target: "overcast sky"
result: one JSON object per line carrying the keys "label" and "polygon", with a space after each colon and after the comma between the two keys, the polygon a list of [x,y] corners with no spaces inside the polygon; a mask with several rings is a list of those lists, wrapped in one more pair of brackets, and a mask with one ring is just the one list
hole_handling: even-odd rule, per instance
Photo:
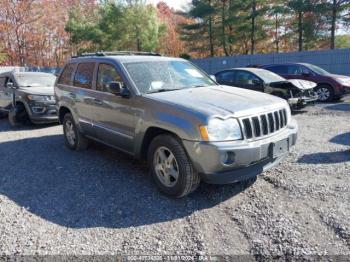
{"label": "overcast sky", "polygon": [[[189,5],[187,4],[191,2],[191,0],[163,0],[163,2],[166,2],[169,6],[174,8],[177,9],[183,9],[184,6]],[[161,2],[161,0],[146,0],[150,3],[157,4],[159,2]]]}

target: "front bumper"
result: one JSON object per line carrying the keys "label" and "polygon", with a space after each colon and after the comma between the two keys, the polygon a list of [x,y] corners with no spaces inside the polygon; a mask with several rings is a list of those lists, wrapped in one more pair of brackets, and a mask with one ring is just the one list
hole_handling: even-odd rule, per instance
{"label": "front bumper", "polygon": [[27,112],[29,113],[29,117],[32,123],[37,124],[43,124],[54,123],[58,122],[58,117],[57,108],[55,104],[42,103],[36,102],[32,102],[34,103],[28,103],[27,106]]}
{"label": "front bumper", "polygon": [[342,96],[349,95],[350,93],[350,86],[344,86],[343,85],[341,94]]}
{"label": "front bumper", "polygon": [[[183,141],[185,147],[190,157],[195,168],[201,175],[201,177],[205,182],[213,184],[226,184],[233,183],[248,179],[256,176],[280,163],[287,155],[291,147],[295,145],[297,140],[298,126],[296,122],[292,121],[286,128],[278,132],[267,138],[256,141],[238,141],[214,143]],[[275,143],[286,140],[288,144],[288,151],[276,157],[271,153],[271,148]],[[225,164],[226,159],[228,154],[231,156],[232,162]]]}
{"label": "front bumper", "polygon": [[288,104],[293,108],[301,108],[306,106],[310,104],[314,104],[318,99],[318,96],[316,95],[314,96],[305,96],[297,98],[292,98],[288,99]]}

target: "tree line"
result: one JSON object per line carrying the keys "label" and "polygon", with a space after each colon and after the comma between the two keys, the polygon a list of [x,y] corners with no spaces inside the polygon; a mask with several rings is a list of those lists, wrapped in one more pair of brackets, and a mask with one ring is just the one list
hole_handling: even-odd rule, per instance
{"label": "tree line", "polygon": [[336,32],[340,27],[345,32],[350,25],[350,0],[193,0],[184,12],[172,9],[162,1],[156,6],[148,4],[146,0],[34,0],[0,0],[0,64],[13,65],[62,66],[66,59],[73,54],[101,50],[124,50],[155,51],[168,55],[188,58],[229,55],[295,51],[350,47],[350,35],[336,36]]}
{"label": "tree line", "polygon": [[329,48],[334,49],[336,45],[336,39],[335,35],[338,28],[347,28],[350,23],[350,0],[344,0],[231,0],[193,0],[191,9],[184,15],[194,18],[196,22],[182,27],[181,34],[182,39],[191,43],[192,51],[202,51],[211,56],[221,55],[265,53],[296,50],[301,51],[305,50]]}

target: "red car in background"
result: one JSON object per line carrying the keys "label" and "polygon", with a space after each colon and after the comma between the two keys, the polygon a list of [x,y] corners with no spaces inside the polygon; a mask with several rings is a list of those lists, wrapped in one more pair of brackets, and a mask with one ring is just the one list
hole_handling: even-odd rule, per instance
{"label": "red car in background", "polygon": [[345,95],[350,93],[350,77],[348,76],[332,74],[321,68],[317,66],[311,64],[303,63],[287,63],[283,64],[272,64],[268,65],[260,66],[259,67],[273,72],[287,79],[302,79],[311,81],[317,83],[317,87],[315,89],[319,97],[319,101],[324,102],[334,101],[341,99]]}

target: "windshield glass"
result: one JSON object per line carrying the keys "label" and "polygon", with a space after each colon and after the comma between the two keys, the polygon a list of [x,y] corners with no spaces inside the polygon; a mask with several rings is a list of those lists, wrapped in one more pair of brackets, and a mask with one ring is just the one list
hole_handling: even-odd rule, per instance
{"label": "windshield glass", "polygon": [[123,63],[126,69],[140,92],[144,94],[164,91],[168,91],[196,87],[216,85],[214,81],[203,73],[189,62],[181,61],[148,61],[144,62],[135,62]]}
{"label": "windshield glass", "polygon": [[256,73],[263,81],[267,83],[276,82],[287,81],[284,78],[274,73],[267,70],[260,70],[256,72]]}
{"label": "windshield glass", "polygon": [[323,76],[330,75],[330,73],[323,69],[319,67],[314,65],[308,64],[307,67],[316,73],[320,75],[325,75]]}
{"label": "windshield glass", "polygon": [[24,87],[47,87],[54,86],[54,85],[56,78],[54,75],[50,75],[50,74],[46,75],[42,75],[22,74],[18,74],[16,75],[16,79],[17,81],[19,86]]}

